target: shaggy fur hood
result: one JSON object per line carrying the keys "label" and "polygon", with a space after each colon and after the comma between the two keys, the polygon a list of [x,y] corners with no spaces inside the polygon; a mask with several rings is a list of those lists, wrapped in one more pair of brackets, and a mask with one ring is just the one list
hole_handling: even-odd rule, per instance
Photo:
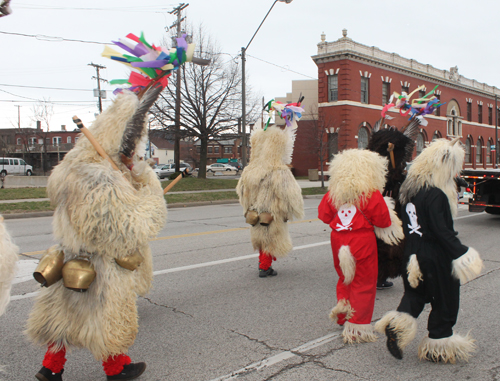
{"label": "shaggy fur hood", "polygon": [[[116,163],[121,170],[125,170],[126,166],[122,164],[119,152],[121,144],[121,138],[123,135],[128,121],[133,115],[139,104],[139,99],[135,94],[129,91],[125,91],[118,95],[113,103],[101,114],[96,119],[89,128],[89,130],[112,160]],[[97,152],[88,139],[80,138],[73,149],[66,155],[72,158],[76,158],[87,163],[92,162],[100,162],[105,161]],[[143,133],[144,135],[146,130],[144,127]]]}
{"label": "shaggy fur hood", "polygon": [[334,206],[338,208],[342,205],[348,203],[360,207],[364,199],[369,198],[373,192],[377,190],[382,192],[385,184],[385,177],[387,173],[387,159],[374,152],[366,150],[350,149],[342,152],[336,155],[330,164],[329,173],[330,177],[329,184],[329,193]]}
{"label": "shaggy fur hood", "polygon": [[463,147],[460,142],[454,143],[446,139],[437,139],[424,149],[420,155],[416,157],[411,166],[406,179],[401,188],[400,193],[400,203],[406,204],[423,188],[435,187],[440,189],[447,195],[453,216],[455,216],[458,210],[457,203],[456,185],[454,178],[461,172],[464,161],[465,152]]}
{"label": "shaggy fur hood", "polygon": [[293,148],[295,136],[295,130],[288,128],[282,129],[276,126],[271,126],[266,129],[268,130],[258,129],[254,130],[251,136],[252,156],[250,165],[256,165],[271,168],[285,164],[290,164],[293,152]]}

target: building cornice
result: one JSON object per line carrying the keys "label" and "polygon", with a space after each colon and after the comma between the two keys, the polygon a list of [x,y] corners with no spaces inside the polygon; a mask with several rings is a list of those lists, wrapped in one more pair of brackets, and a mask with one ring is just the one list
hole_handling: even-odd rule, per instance
{"label": "building cornice", "polygon": [[347,59],[363,62],[395,72],[401,73],[433,82],[452,88],[494,98],[495,94],[500,95],[500,89],[477,81],[466,78],[458,74],[458,68],[450,68],[450,71],[438,69],[430,65],[423,64],[415,60],[402,57],[395,53],[386,52],[376,47],[371,47],[356,42],[346,37],[333,42],[323,42],[318,44],[318,54],[311,57],[316,64],[331,62]]}

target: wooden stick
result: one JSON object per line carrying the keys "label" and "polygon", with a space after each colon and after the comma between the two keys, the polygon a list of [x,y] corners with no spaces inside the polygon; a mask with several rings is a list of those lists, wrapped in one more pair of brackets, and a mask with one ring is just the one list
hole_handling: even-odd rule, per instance
{"label": "wooden stick", "polygon": [[166,194],[176,183],[180,181],[180,180],[183,176],[184,175],[180,174],[174,180],[170,182],[166,188],[164,188],[164,194]]}
{"label": "wooden stick", "polygon": [[189,168],[186,168],[179,176],[169,183],[165,189],[164,190],[164,194],[166,194],[176,183],[180,181],[181,178],[187,176],[191,174],[189,170]]}
{"label": "wooden stick", "polygon": [[388,148],[387,150],[390,154],[391,161],[393,169],[395,169],[396,168],[395,163],[395,159],[393,149],[394,151],[394,144],[392,143],[388,143]]}
{"label": "wooden stick", "polygon": [[73,120],[83,134],[85,135],[92,145],[100,155],[102,157],[106,159],[111,164],[114,169],[119,171],[120,170],[113,160],[111,159],[97,141],[89,130],[84,126],[82,122],[77,116],[73,116]]}

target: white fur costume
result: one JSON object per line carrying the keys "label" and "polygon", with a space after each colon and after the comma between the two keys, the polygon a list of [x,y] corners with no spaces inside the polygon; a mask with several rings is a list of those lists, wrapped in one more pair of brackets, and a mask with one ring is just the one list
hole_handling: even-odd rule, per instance
{"label": "white fur costume", "polygon": [[0,316],[4,313],[10,300],[10,294],[11,286],[15,273],[15,265],[18,258],[17,255],[19,249],[12,241],[10,236],[4,225],[4,220],[2,216],[0,216]]}
{"label": "white fur costume", "polygon": [[[52,286],[43,289],[37,299],[29,319],[27,333],[34,342],[41,345],[54,344],[54,350],[74,346],[88,348],[97,359],[104,360],[111,356],[125,353],[133,343],[138,329],[138,318],[136,304],[137,294],[142,295],[149,291],[152,281],[152,258],[148,240],[156,235],[165,223],[166,215],[166,206],[161,185],[152,169],[144,162],[136,162],[132,174],[120,160],[119,151],[122,137],[127,122],[134,113],[139,103],[136,95],[128,91],[119,95],[111,106],[100,115],[89,129],[105,151],[119,167],[120,171],[114,170],[108,162],[100,156],[85,137],[80,137],[75,146],[54,170],[49,179],[47,191],[52,203],[56,207],[54,215],[54,235],[65,255],[65,262],[81,256],[88,257],[97,273],[96,278],[87,292],[78,293],[64,287],[62,279]],[[143,262],[137,270],[131,271],[119,266],[114,259],[130,256],[137,252],[142,256]]]}
{"label": "white fur costume", "polygon": [[264,226],[257,224],[251,228],[251,238],[253,247],[277,258],[286,256],[293,248],[286,221],[303,217],[303,201],[301,189],[287,165],[290,164],[293,150],[293,143],[295,136],[295,130],[289,127],[282,129],[276,126],[270,126],[267,130],[259,129],[254,130],[251,136],[251,160],[248,166],[244,169],[236,189],[241,204],[245,213],[249,211],[255,211],[259,214],[265,212],[271,213],[273,220],[269,226]]}

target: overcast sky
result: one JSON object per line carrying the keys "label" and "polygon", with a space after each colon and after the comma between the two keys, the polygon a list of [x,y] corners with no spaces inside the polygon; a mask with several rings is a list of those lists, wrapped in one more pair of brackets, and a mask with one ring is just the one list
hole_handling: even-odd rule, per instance
{"label": "overcast sky", "polygon": [[[357,42],[382,49],[442,69],[458,66],[459,74],[500,88],[500,74],[498,69],[500,26],[497,19],[500,12],[500,0],[441,0],[427,3],[390,0],[294,0],[291,4],[277,3],[247,51],[247,71],[249,84],[257,96],[264,97],[266,101],[291,91],[291,81],[317,78],[317,68],[310,56],[316,55],[321,33],[325,32],[327,41],[334,41],[341,37],[343,28],[348,29],[348,36]],[[92,89],[96,88],[95,69],[87,64],[93,63],[106,66],[100,73],[101,77],[109,80],[128,77],[129,70],[121,64],[101,57],[104,45],[90,42],[109,43],[130,33],[139,34],[143,31],[148,42],[159,44],[169,27],[175,22],[175,16],[168,13],[180,2],[153,0],[134,1],[130,0],[11,0],[12,15],[0,18],[0,128],[17,127],[19,112],[21,127],[34,127],[32,105],[38,100],[49,100],[54,103],[54,114],[51,119],[51,130],[60,130],[62,124],[73,130],[72,115],[78,115],[86,125],[90,125],[97,110],[97,98],[93,97]],[[242,47],[247,44],[275,0],[192,0],[183,12],[190,24],[197,25],[202,24],[209,35],[217,41],[222,51],[237,59]],[[109,104],[112,95],[110,90],[104,108]],[[103,89],[114,90],[110,85],[103,85]]]}

